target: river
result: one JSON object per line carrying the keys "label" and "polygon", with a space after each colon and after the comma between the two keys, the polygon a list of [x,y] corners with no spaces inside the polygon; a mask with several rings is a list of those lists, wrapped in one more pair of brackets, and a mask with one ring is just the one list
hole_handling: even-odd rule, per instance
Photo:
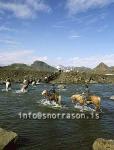
{"label": "river", "polygon": [[35,113],[40,112],[46,113],[52,112],[50,113],[74,112],[76,111],[78,114],[78,110],[73,110],[73,106],[70,100],[71,95],[77,92],[82,92],[84,89],[84,85],[66,85],[66,91],[60,91],[62,98],[62,104],[66,106],[67,109],[55,109],[40,105],[40,102],[42,98],[41,92],[45,89],[50,89],[52,85],[48,84],[37,85],[36,87],[30,87],[28,93],[18,93],[14,92],[20,88],[19,84],[13,84],[12,91],[7,92],[3,92],[2,89],[5,88],[4,85],[0,85],[0,127],[16,132],[19,136],[17,143],[17,150],[92,150],[92,145],[95,139],[100,137],[109,139],[114,138],[114,100],[109,100],[110,96],[114,95],[114,85],[110,84],[93,84],[89,85],[91,93],[95,94],[101,97],[102,102],[102,112],[100,115],[100,119],[43,119],[23,119],[18,116],[20,112],[24,113],[31,112]]}

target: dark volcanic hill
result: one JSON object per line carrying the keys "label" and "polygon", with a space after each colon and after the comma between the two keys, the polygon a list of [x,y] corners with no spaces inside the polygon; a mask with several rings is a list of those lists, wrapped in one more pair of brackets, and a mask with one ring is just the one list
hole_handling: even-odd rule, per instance
{"label": "dark volcanic hill", "polygon": [[113,73],[114,71],[114,66],[111,66],[110,69]]}
{"label": "dark volcanic hill", "polygon": [[102,62],[97,66],[96,66],[93,70],[97,72],[105,72],[110,71],[110,69],[107,65]]}
{"label": "dark volcanic hill", "polygon": [[10,65],[1,67],[1,69],[4,68],[2,69],[15,70],[32,70],[39,71],[50,72],[57,71],[57,69],[51,66],[44,62],[40,61],[34,61],[33,64],[30,65],[30,66],[26,64],[19,63],[15,63]]}
{"label": "dark volcanic hill", "polygon": [[44,62],[40,61],[34,61],[32,65],[31,63],[32,70],[33,69],[40,71],[45,71],[50,72],[57,71],[57,69],[51,66]]}
{"label": "dark volcanic hill", "polygon": [[15,63],[7,66],[1,67],[7,69],[20,70],[28,70],[33,69],[31,67],[25,64],[21,63]]}
{"label": "dark volcanic hill", "polygon": [[[34,61],[33,64],[29,65],[21,63],[16,63],[6,66],[2,66],[0,67],[1,69],[14,70],[28,70],[48,72],[53,72],[57,71],[57,69],[51,66],[44,62],[40,61]],[[68,70],[74,71],[85,72],[94,72],[99,74],[100,73],[106,74],[107,73],[114,73],[114,66],[109,67],[105,64],[102,61],[100,64],[93,69],[85,67],[74,67],[68,66],[66,67],[62,66],[61,68],[63,71]]]}

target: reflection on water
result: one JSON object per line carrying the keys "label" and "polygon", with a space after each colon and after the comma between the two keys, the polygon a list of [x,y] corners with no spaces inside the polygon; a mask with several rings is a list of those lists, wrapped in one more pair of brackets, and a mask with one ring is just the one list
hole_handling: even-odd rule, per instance
{"label": "reflection on water", "polygon": [[18,113],[21,112],[68,112],[72,112],[72,105],[70,99],[71,95],[77,92],[81,92],[85,89],[83,85],[67,85],[67,91],[60,91],[62,97],[63,105],[70,109],[61,110],[59,109],[57,110],[41,106],[37,103],[42,99],[41,93],[45,88],[49,89],[50,85],[39,85],[36,87],[30,87],[29,92],[24,94],[15,93],[15,89],[19,89],[19,85],[13,85],[13,91],[9,92],[2,92],[3,87],[4,86],[0,85],[0,127],[12,130],[19,134],[19,138],[17,144],[17,149],[22,150],[51,150],[49,149],[62,150],[66,149],[69,150],[87,150],[91,149],[92,144],[95,139],[100,137],[105,138],[114,138],[114,101],[109,99],[110,96],[114,95],[114,85],[98,85],[90,85],[91,92],[101,97],[102,99],[102,107],[103,111],[99,120],[92,119],[86,120],[82,119],[78,120],[70,120],[66,119],[62,120],[35,120],[31,119],[29,120],[25,120],[19,119]]}

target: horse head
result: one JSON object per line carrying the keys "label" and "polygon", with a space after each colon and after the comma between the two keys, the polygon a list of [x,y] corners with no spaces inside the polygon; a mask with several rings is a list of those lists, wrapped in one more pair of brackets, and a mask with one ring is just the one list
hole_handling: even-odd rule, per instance
{"label": "horse head", "polygon": [[80,105],[84,105],[85,101],[82,95],[78,94],[74,94],[76,95],[72,95],[71,98],[72,102],[76,103],[80,103]]}
{"label": "horse head", "polygon": [[42,93],[43,96],[48,96],[48,91],[46,90],[45,89]]}

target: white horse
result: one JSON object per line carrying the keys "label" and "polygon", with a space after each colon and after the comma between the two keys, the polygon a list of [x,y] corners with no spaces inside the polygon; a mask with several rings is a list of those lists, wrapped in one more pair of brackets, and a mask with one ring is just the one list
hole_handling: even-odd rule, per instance
{"label": "white horse", "polygon": [[11,89],[11,82],[6,80],[6,91],[12,90]]}
{"label": "white horse", "polygon": [[28,90],[29,83],[28,82],[25,78],[24,80],[20,91],[23,93],[27,92]]}

